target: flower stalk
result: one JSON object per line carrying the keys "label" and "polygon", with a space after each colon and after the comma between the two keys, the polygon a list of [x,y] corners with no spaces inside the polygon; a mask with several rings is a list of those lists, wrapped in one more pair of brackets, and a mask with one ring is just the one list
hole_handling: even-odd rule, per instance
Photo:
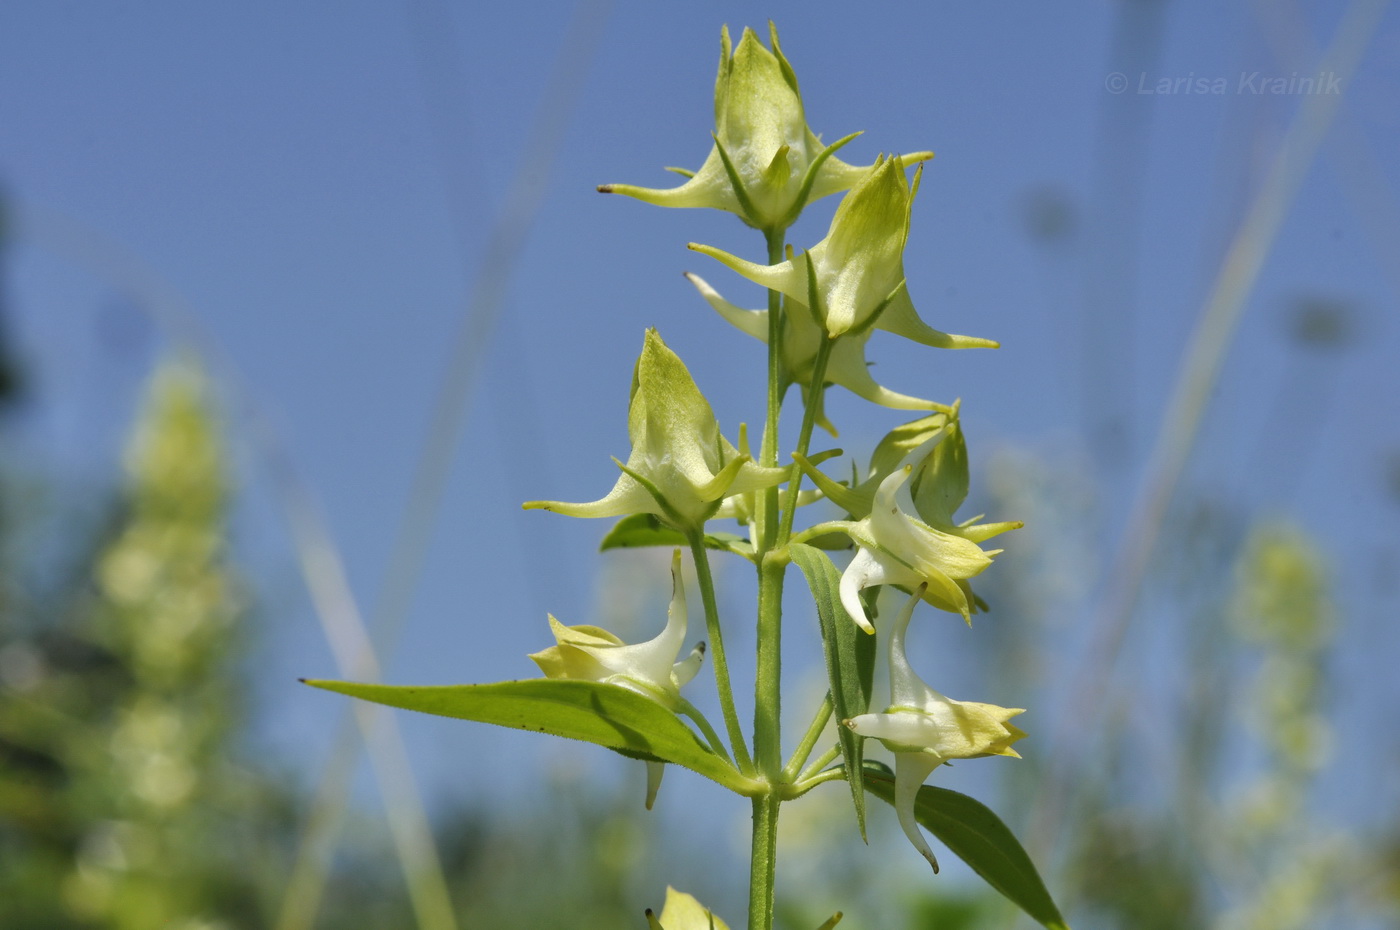
{"label": "flower stalk", "polygon": [[[755,753],[759,771],[769,779],[769,795],[753,799],[749,926],[750,930],[769,930],[772,925],[777,849],[777,826],[781,800],[776,790],[781,782],[781,670],[782,596],[786,565],[773,557],[781,515],[778,488],[763,488],[757,550],[759,568],[754,727]],[[782,295],[771,288],[768,292],[767,389],[765,425],[759,464],[768,467],[777,467],[781,406],[786,387],[782,369]],[[785,249],[785,229],[771,228],[764,231],[769,264],[782,261]]]}
{"label": "flower stalk", "polygon": [[746,775],[753,775],[753,764],[747,748],[735,705],[723,639],[708,551],[701,534],[693,533],[688,540],[705,614],[707,632],[712,646],[717,691],[728,735],[739,770]]}
{"label": "flower stalk", "polygon": [[[706,302],[729,323],[767,344],[763,430],[756,462],[742,423],[732,445],[690,371],[655,329],[648,329],[632,377],[626,417],[630,451],[610,492],[592,502],[530,501],[523,506],[577,517],[618,519],[602,547],[672,546],[672,595],[665,626],[652,640],[629,644],[600,627],[549,622],[556,643],[532,655],[545,679],[441,690],[357,686],[346,692],[387,703],[594,742],[646,763],[648,809],[656,798],[666,764],[682,765],[751,800],[752,823],[748,930],[772,930],[780,806],[829,781],[848,780],[860,835],[864,838],[866,792],[890,800],[909,841],[938,870],[919,823],[930,826],[924,780],[946,760],[1017,754],[1010,746],[1025,734],[1008,721],[1022,710],[948,699],[918,678],[905,652],[905,636],[919,602],[969,618],[986,607],[969,586],[1001,550],[983,550],[983,541],[1020,525],[953,518],[968,493],[969,472],[958,403],[944,404],[889,390],[871,377],[865,355],[876,331],[941,349],[996,347],[992,340],[954,335],[932,328],[916,313],[905,276],[904,252],[926,152],[881,156],[864,169],[834,157],[857,133],[824,145],[809,127],[795,75],[771,27],[768,48],[747,28],[735,48],[723,31],[710,153],[700,168],[671,190],[612,184],[599,188],[660,206],[723,209],[764,234],[766,265],[704,245],[691,246],[766,289],[766,310],[741,310],[695,275],[686,274]],[[829,687],[787,762],[783,763],[783,597],[788,565],[796,565],[814,597]],[[919,411],[920,418],[893,429],[876,448],[866,475],[831,476],[821,469],[840,451],[810,453],[816,426],[837,435],[824,406],[827,385],[837,385],[882,408]],[[740,724],[724,633],[736,620],[720,614],[710,550],[739,554],[757,568],[752,742]],[[682,545],[691,552],[703,610],[724,736],[681,691],[701,668],[705,643],[686,651],[687,607],[680,568]],[[891,703],[882,713],[869,709],[876,657],[873,589],[884,585],[910,594],[887,639]],[[725,930],[727,925],[691,896],[668,888],[664,910],[646,913],[652,930]],[[844,191],[825,238],[800,252],[787,246],[787,231],[811,201]],[[983,875],[1027,860],[1022,851],[997,848],[998,838],[963,848],[991,858],[970,864]],[[779,429],[785,393],[796,385],[804,407],[796,440],[785,457]],[[895,785],[862,758],[866,738],[878,740],[896,755]],[[844,517],[798,527],[798,508],[821,498],[846,512]],[[836,744],[812,757],[833,716],[842,724]],[[1048,927],[1066,928],[1052,906],[1027,910]],[[730,518],[747,527],[747,538],[709,526]]]}

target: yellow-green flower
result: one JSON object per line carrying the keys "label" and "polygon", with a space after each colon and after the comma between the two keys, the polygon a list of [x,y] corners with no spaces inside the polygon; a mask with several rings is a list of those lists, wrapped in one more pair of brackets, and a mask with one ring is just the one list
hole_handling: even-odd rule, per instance
{"label": "yellow-green flower", "polygon": [[[851,188],[866,169],[845,164],[832,154],[855,135],[851,135],[826,147],[807,125],[795,73],[780,49],[775,26],[770,23],[772,50],[766,49],[753,31],[746,28],[737,47],[732,49],[727,27],[722,30],[722,50],[715,92],[715,127],[713,148],[698,172],[669,169],[688,178],[685,183],[673,189],[650,189],[621,184],[602,185],[600,191],[627,195],[657,205],[673,207],[710,207],[732,212],[750,225],[762,229],[781,229],[789,226],[809,201]],[[932,157],[926,152],[911,156],[911,161]]]}
{"label": "yellow-green flower", "polygon": [[841,598],[848,613],[867,633],[873,630],[858,597],[864,588],[889,583],[911,590],[923,583],[926,601],[936,607],[960,614],[966,619],[982,605],[967,580],[981,572],[1001,550],[983,551],[979,544],[999,534],[1023,526],[1020,522],[977,523],[981,516],[956,523],[953,515],[967,495],[969,480],[966,448],[959,424],[959,404],[896,428],[881,441],[872,456],[868,478],[853,486],[835,482],[803,457],[797,461],[823,495],[849,513],[855,522],[827,524],[830,529],[847,533],[859,549],[841,578]]}
{"label": "yellow-green flower", "polygon": [[859,549],[841,577],[840,600],[851,618],[870,634],[875,629],[866,616],[858,594],[867,587],[888,584],[920,589],[928,602],[941,609],[960,614],[969,621],[976,603],[966,580],[980,574],[1002,550],[985,551],[965,532],[937,529],[907,513],[908,493],[899,494],[908,480],[913,468],[906,465],[885,478],[876,490],[870,515],[845,529]]}
{"label": "yellow-green flower", "polygon": [[527,509],[544,509],[578,517],[611,517],[650,512],[683,532],[699,529],[719,508],[723,498],[781,483],[788,475],[787,469],[759,467],[721,436],[715,416],[682,361],[667,347],[655,330],[650,328],[633,378],[628,429],[633,449],[613,490],[600,500],[584,503],[533,500],[522,505]]}
{"label": "yellow-green flower", "polygon": [[926,345],[943,348],[997,347],[992,340],[947,334],[930,327],[919,318],[906,290],[903,260],[913,199],[918,187],[919,173],[911,189],[904,170],[906,159],[882,156],[840,202],[826,238],[807,251],[779,264],[762,266],[713,247],[691,243],[691,248],[711,256],[752,281],[812,307],[814,291],[823,328],[833,337],[862,332],[873,326]]}
{"label": "yellow-green flower", "polygon": [[[704,644],[697,644],[684,659],[678,659],[687,633],[688,614],[680,568],[680,552],[678,548],[673,554],[671,569],[673,588],[666,626],[658,636],[647,642],[628,645],[611,632],[592,625],[565,626],[551,614],[548,619],[557,644],[529,656],[548,678],[593,681],[621,686],[656,701],[675,713],[683,707],[680,689],[695,676],[703,660]],[[647,809],[651,808],[664,771],[663,763],[648,761]]]}
{"label": "yellow-green flower", "polygon": [[1000,755],[1020,758],[1010,745],[1027,735],[1008,720],[1024,712],[1020,709],[950,699],[928,686],[909,665],[904,638],[915,606],[922,592],[916,592],[897,616],[890,636],[888,653],[891,705],[882,713],[861,714],[842,723],[862,736],[878,739],[896,755],[895,805],[900,825],[911,842],[937,871],[937,861],[920,831],[914,813],[919,789],[932,771],[948,760]]}
{"label": "yellow-green flower", "polygon": [[[942,406],[933,402],[890,390],[877,383],[870,374],[864,351],[872,330],[868,329],[858,334],[850,334],[834,342],[827,365],[824,382],[840,385],[863,399],[888,408],[910,410],[934,410]],[[812,386],[814,363],[821,340],[828,338],[806,303],[787,297],[783,314],[782,351],[781,357],[786,379],[801,386],[807,403],[813,403]],[[768,336],[768,310],[744,310],[726,300],[699,276],[687,273],[687,277],[716,312],[741,331],[766,343]],[[834,435],[836,431],[823,417],[822,425]]]}
{"label": "yellow-green flower", "polygon": [[679,689],[693,678],[702,663],[703,644],[697,645],[685,659],[677,660],[686,636],[688,615],[680,569],[680,552],[674,551],[671,569],[673,588],[666,626],[658,636],[647,642],[629,645],[610,632],[591,625],[565,626],[550,614],[549,622],[557,644],[530,656],[548,678],[575,679],[616,684],[655,700],[674,711],[680,702]]}
{"label": "yellow-green flower", "polygon": [[706,908],[693,896],[668,886],[665,903],[659,918],[649,909],[645,912],[650,930],[729,930],[728,925]]}

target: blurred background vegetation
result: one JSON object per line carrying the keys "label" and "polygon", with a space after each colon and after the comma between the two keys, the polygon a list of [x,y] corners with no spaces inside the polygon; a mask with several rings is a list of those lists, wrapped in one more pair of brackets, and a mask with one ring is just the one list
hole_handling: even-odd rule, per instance
{"label": "blurred background vegetation", "polygon": [[[0,690],[0,929],[308,930],[318,928],[640,928],[669,880],[734,918],[743,911],[738,889],[684,888],[687,880],[718,882],[732,845],[693,829],[713,811],[707,800],[686,816],[642,811],[641,772],[619,760],[581,771],[573,754],[547,760],[525,803],[502,804],[465,778],[422,802],[392,719],[371,716],[300,755],[269,750],[265,731],[288,707],[265,704],[267,646],[288,611],[285,579],[300,572],[343,675],[378,674],[415,586],[472,378],[492,341],[512,262],[521,255],[566,118],[568,93],[608,11],[584,3],[564,38],[516,187],[506,195],[468,306],[460,380],[445,379],[400,543],[372,619],[388,617],[388,634],[361,620],[332,534],[248,401],[238,373],[119,256],[76,247],[68,255],[156,322],[158,358],[125,359],[146,385],[136,408],[120,412],[125,458],[77,475],[38,467],[12,443],[48,385],[11,331],[16,308],[6,284],[18,227],[0,203]],[[991,774],[971,763],[940,777],[992,804],[1026,842],[1075,928],[1265,930],[1400,927],[1400,803],[1392,665],[1397,547],[1338,546],[1359,528],[1323,524],[1319,512],[1366,494],[1370,538],[1385,537],[1400,505],[1400,452],[1376,461],[1374,447],[1395,442],[1394,423],[1347,414],[1347,372],[1374,342],[1393,339],[1394,305],[1303,274],[1253,309],[1251,337],[1280,346],[1276,383],[1250,367],[1229,383],[1264,400],[1232,410],[1230,443],[1200,443],[1203,411],[1228,379],[1208,359],[1175,375],[1188,401],[1163,403],[1165,425],[1139,416],[1153,358],[1132,346],[1145,317],[1151,110],[1129,94],[1097,101],[1096,164],[1086,185],[1047,183],[1003,194],[1023,248],[1044,277],[1028,285],[1081,348],[1034,346],[1078,383],[1051,417],[1076,422],[1075,447],[970,439],[980,510],[1026,522],[979,590],[994,607],[964,651],[926,653],[951,695],[1034,709],[1033,752]],[[977,930],[1022,926],[1012,909],[955,873],[933,881],[877,812],[870,849],[856,844],[844,790],[831,789],[785,809],[778,919],[791,930],[814,927],[839,907],[852,927]],[[1251,222],[1250,195],[1276,207],[1292,194],[1268,187],[1278,121],[1260,120],[1234,163],[1225,229],[1205,250],[1210,268],[1272,240]],[[252,448],[267,461],[295,544],[282,575],[243,567],[253,554],[236,521]],[[1119,0],[1108,15],[1106,71],[1164,73],[1175,5],[1159,0]],[[1385,272],[1400,267],[1387,185],[1367,183],[1365,135],[1339,122],[1338,177]],[[538,621],[546,608],[625,632],[657,616],[657,591],[607,598],[590,619],[520,596]],[[1254,4],[1261,36],[1280,62],[1317,60],[1277,6]],[[646,553],[609,556],[602,590],[617,592],[658,573]],[[1336,452],[1366,430],[1365,488],[1342,487]],[[379,783],[398,803],[378,806],[351,776],[366,745]],[[1176,415],[1178,431],[1158,458],[1135,456]],[[812,43],[795,57],[809,93],[822,52]],[[1222,332],[1195,337],[1182,352],[1234,337],[1246,297]],[[470,759],[462,770],[508,782],[503,761]],[[545,423],[522,385],[510,415]],[[602,407],[574,371],[574,401]],[[321,655],[294,658],[307,675],[329,667]],[[502,488],[490,492],[514,500],[554,490]],[[540,438],[507,436],[538,460]],[[662,799],[694,787],[672,774]],[[58,242],[37,213],[35,241]],[[1392,32],[1381,61],[1400,59]],[[450,80],[433,105],[453,104]]]}
{"label": "blurred background vegetation", "polygon": [[[280,770],[288,762],[258,757],[249,739],[249,647],[263,633],[264,612],[234,563],[228,517],[233,481],[218,398],[195,359],[183,356],[158,364],[132,423],[123,470],[102,487],[71,488],[9,469],[0,485],[0,617],[0,927],[216,930],[289,926],[286,885],[312,799]],[[1384,808],[1362,829],[1332,821],[1314,790],[1317,770],[1337,748],[1330,699],[1338,609],[1327,554],[1287,519],[1247,514],[1204,496],[1176,507],[1151,576],[1175,630],[1176,701],[1141,714],[1127,695],[1108,696],[1089,716],[1106,730],[1081,748],[1095,759],[1074,765],[1075,784],[1048,757],[1034,753],[1006,774],[1001,809],[1029,841],[1079,926],[1242,930],[1393,925],[1400,916],[1400,817]],[[617,928],[641,924],[635,904],[656,881],[656,842],[632,780],[609,787],[559,770],[541,804],[524,811],[460,806],[438,812],[432,827],[457,926]],[[1095,503],[1083,477],[1005,448],[982,470],[987,508],[1065,530],[989,576],[988,599],[1023,622],[990,625],[974,681],[1009,704],[1038,706],[1058,614],[1085,592],[1063,588],[1067,562],[1093,559],[1086,533]],[[877,926],[961,930],[1010,926],[1015,916],[993,896],[962,885],[936,886],[875,865],[825,838],[850,829],[843,797],[789,809],[790,870],[823,890],[780,901],[786,927],[814,926],[837,905]],[[322,875],[316,927],[408,927],[418,919],[385,836],[372,814],[361,812]],[[1331,348],[1348,322],[1343,308],[1307,306],[1294,329],[1299,354]],[[6,416],[27,402],[22,360],[9,353],[3,360]]]}

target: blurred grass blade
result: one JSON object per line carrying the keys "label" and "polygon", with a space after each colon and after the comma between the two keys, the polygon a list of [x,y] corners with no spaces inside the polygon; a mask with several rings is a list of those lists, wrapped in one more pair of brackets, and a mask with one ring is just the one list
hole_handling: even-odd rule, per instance
{"label": "blurred grass blade", "polygon": [[616,685],[581,680],[533,679],[489,684],[438,686],[398,686],[332,681],[306,681],[308,685],[387,706],[555,735],[597,744],[635,758],[679,764],[741,794],[752,795],[760,786],[740,774],[730,763],[709,749],[676,715],[653,700]]}
{"label": "blurred grass blade", "polygon": [[[346,576],[343,560],[310,493],[297,472],[285,443],[255,398],[255,392],[200,326],[197,310],[140,255],[64,214],[26,203],[22,221],[26,236],[87,270],[124,294],[170,338],[195,355],[219,386],[225,389],[247,425],[249,438],[265,464],[288,528],[315,614],[342,674],[377,675],[378,663]],[[452,906],[427,817],[399,734],[392,722],[357,713],[354,722],[359,726],[385,805],[394,851],[400,862],[417,923],[424,930],[456,930]],[[338,822],[348,790],[336,786],[313,799],[313,819],[295,857],[277,926],[282,930],[304,930],[313,924],[330,857],[330,843],[321,841],[328,830],[311,828]],[[348,751],[334,755],[344,763],[333,770],[347,780],[354,767]],[[353,723],[346,734],[354,738]]]}
{"label": "blurred grass blade", "polygon": [[[1099,733],[1104,709],[1113,707],[1114,670],[1135,616],[1144,584],[1177,491],[1196,446],[1205,417],[1257,283],[1290,210],[1305,182],[1342,102],[1342,94],[1304,94],[1254,198],[1229,245],[1189,341],[1142,480],[1106,576],[1109,580],[1079,669],[1070,674],[1076,689],[1063,704],[1055,737],[1061,759],[1076,759],[1089,750],[1081,743]],[[1348,86],[1376,33],[1390,0],[1352,0],[1316,70]],[[1074,809],[1076,781],[1066,765],[1054,767],[1038,798],[1039,815],[1033,832],[1039,836],[1054,835],[1059,819]]]}
{"label": "blurred grass blade", "polygon": [[[841,604],[839,596],[840,573],[827,555],[819,550],[805,544],[791,544],[788,548],[792,559],[806,578],[816,603],[832,702],[837,722],[868,712],[875,663],[876,637],[862,632],[850,618]],[[863,738],[846,727],[838,725],[838,734],[847,772],[861,771],[863,756]],[[857,781],[850,780],[852,799],[862,840],[866,839],[864,792]]]}
{"label": "blurred grass blade", "polygon": [[[989,808],[968,796],[946,789],[926,784],[919,792],[915,810],[916,819],[996,890],[1049,930],[1069,930],[1031,860],[1015,836]],[[880,799],[893,804],[894,776],[882,765],[867,763],[863,771],[865,788]]]}

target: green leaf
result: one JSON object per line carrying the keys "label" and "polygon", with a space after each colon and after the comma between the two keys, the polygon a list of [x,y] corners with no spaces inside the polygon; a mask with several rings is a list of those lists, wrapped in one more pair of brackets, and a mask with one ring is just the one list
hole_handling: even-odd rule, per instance
{"label": "green leaf", "polygon": [[[662,523],[657,516],[649,513],[639,513],[622,518],[607,534],[600,545],[600,552],[611,549],[662,546],[688,547],[689,543],[682,533]],[[752,556],[751,546],[743,537],[728,533],[708,533],[703,536],[706,548],[733,552],[748,558]]]}
{"label": "green leaf", "polygon": [[[926,784],[918,793],[915,810],[917,820],[995,889],[1049,930],[1069,930],[1030,858],[1009,828],[985,805],[961,793]],[[887,767],[868,761],[863,770],[865,787],[873,794],[892,805],[894,797],[894,777]]]}
{"label": "green leaf", "polygon": [[[840,572],[826,554],[811,546],[798,543],[788,547],[792,560],[805,576],[816,603],[832,700],[838,722],[866,713],[869,707],[876,653],[876,638],[861,631],[851,619],[840,602],[839,592]],[[838,734],[847,771],[860,771],[863,757],[863,738],[845,726],[838,726]],[[866,839],[864,792],[858,783],[851,781],[852,798],[862,839]]]}
{"label": "green leaf", "polygon": [[729,762],[712,751],[673,713],[655,701],[617,685],[570,679],[535,679],[488,684],[441,686],[397,686],[308,679],[308,685],[388,706],[550,734],[602,745],[634,758],[673,763],[693,770],[742,795],[754,796],[762,787],[739,773]]}

